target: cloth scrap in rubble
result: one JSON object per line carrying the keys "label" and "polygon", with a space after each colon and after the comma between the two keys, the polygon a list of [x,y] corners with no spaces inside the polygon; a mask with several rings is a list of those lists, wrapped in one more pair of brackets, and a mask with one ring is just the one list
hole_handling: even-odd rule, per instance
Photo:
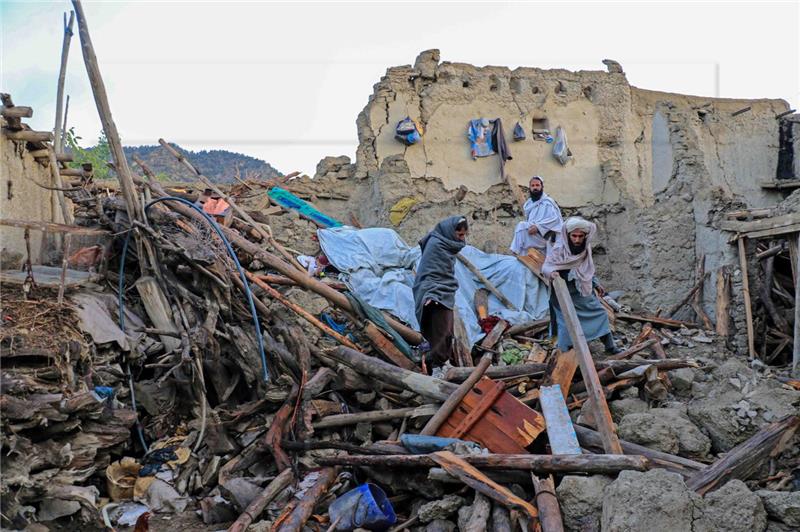
{"label": "cloth scrap in rubble", "polygon": [[268,196],[276,203],[282,207],[297,211],[300,215],[308,219],[323,228],[339,227],[343,225],[342,223],[317,210],[313,205],[299,198],[290,192],[279,187],[273,187],[268,191]]}
{"label": "cloth scrap in rubble", "polygon": [[[420,256],[419,246],[409,247],[392,229],[380,228],[356,229],[349,227],[320,229],[317,234],[323,251],[330,261],[342,274],[342,278],[352,292],[374,307],[389,312],[419,332],[412,290],[415,266]],[[512,325],[543,318],[548,312],[548,289],[515,257],[497,254],[487,254],[471,246],[465,246],[461,253],[473,264],[520,310],[514,311],[507,308],[492,295],[489,296],[489,314],[505,319]],[[466,327],[470,344],[477,342],[484,334],[479,325],[473,302],[475,291],[483,286],[463,264],[457,261],[455,266],[459,289],[456,294],[456,307]]]}

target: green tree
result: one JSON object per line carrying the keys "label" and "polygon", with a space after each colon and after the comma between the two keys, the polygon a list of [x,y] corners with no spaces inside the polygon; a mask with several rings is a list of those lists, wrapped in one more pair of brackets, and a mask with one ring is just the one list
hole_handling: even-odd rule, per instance
{"label": "green tree", "polygon": [[75,133],[74,126],[67,131],[66,142],[73,157],[70,167],[75,168],[80,168],[82,164],[89,163],[92,165],[94,178],[100,180],[114,178],[112,172],[107,163],[112,159],[109,144],[103,130],[98,138],[96,146],[88,148],[81,147],[79,141],[84,140]]}

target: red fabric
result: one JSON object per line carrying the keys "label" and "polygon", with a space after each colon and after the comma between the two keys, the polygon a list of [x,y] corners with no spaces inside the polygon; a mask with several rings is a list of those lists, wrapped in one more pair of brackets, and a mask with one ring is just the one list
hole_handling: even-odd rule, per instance
{"label": "red fabric", "polygon": [[500,320],[500,318],[496,316],[489,316],[485,318],[480,320],[479,321],[479,325],[484,333],[487,334],[491,332],[494,327]]}

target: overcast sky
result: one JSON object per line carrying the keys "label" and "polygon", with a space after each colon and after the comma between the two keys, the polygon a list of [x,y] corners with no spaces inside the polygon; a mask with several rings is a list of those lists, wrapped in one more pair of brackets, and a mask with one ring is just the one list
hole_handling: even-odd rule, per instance
{"label": "overcast sky", "polygon": [[[744,98],[783,98],[795,109],[800,101],[800,10],[797,2],[568,2],[348,2],[231,2],[84,1],[84,7],[116,123],[126,145],[155,144],[160,136],[191,149],[228,149],[261,158],[285,173],[298,170],[311,174],[321,156],[346,154],[353,157],[357,143],[355,119],[388,66],[411,64],[421,49],[440,48],[442,60],[493,65],[602,70],[604,57],[620,61],[631,84],[641,88],[698,95]],[[16,104],[33,106],[35,116],[27,121],[36,129],[52,129],[62,34],[62,14],[71,8],[69,1],[0,1],[0,90],[11,93]],[[70,58],[65,91],[71,96],[68,122],[92,145],[101,129],[86,75],[76,30]]]}

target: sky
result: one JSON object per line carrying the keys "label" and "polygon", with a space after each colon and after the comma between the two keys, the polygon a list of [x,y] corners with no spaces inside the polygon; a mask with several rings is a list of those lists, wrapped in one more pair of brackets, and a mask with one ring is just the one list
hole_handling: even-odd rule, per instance
{"label": "sky", "polygon": [[[356,118],[367,102],[373,86],[390,66],[412,64],[419,51],[439,47],[442,60],[483,65],[604,70],[603,58],[620,61],[631,84],[640,88],[704,96],[740,98],[782,98],[794,108],[800,107],[800,0],[779,2],[463,2],[240,2],[84,1],[83,6],[116,123],[125,145],[155,144],[160,137],[190,149],[227,149],[263,159],[284,173],[296,170],[312,175],[318,160],[327,155],[354,155],[357,144]],[[0,0],[0,91],[11,93],[16,105],[32,106],[35,115],[26,121],[35,129],[51,130],[54,124],[56,87],[63,30],[63,14],[71,9],[70,1]],[[65,92],[70,95],[68,123],[91,146],[101,129],[75,30],[69,57]]]}

